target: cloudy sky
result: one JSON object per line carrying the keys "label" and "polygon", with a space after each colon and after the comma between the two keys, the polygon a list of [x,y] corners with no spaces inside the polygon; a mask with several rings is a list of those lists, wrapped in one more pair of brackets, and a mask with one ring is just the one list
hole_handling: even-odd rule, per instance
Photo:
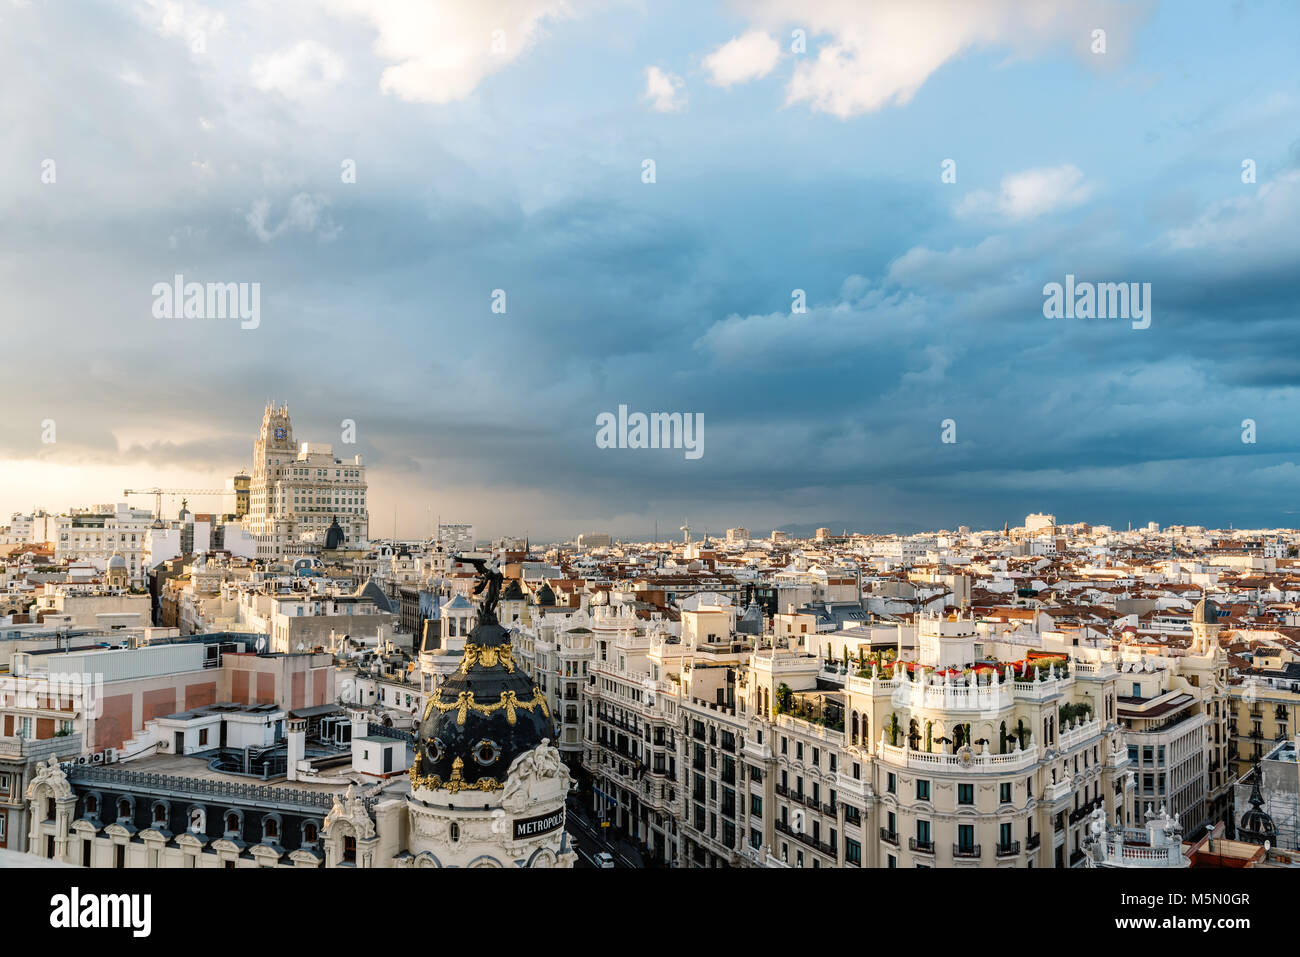
{"label": "cloudy sky", "polygon": [[[370,467],[373,534],[423,535],[429,515],[475,523],[481,535],[645,534],[653,529],[823,523],[869,530],[998,525],[1042,509],[1066,520],[1300,526],[1300,70],[1300,13],[1292,3],[759,0],[735,3],[502,0],[455,3],[355,0],[85,4],[0,0],[0,286],[9,404],[0,422],[0,512],[119,500],[124,486],[211,486],[248,464],[265,401],[288,402],[298,437],[361,453]],[[596,415],[618,408],[704,414],[704,453],[597,448]],[[1043,287],[1070,274],[1082,281],[1151,283],[1152,323],[1043,317]],[[260,326],[219,319],[155,319],[152,288],[180,273],[189,281],[260,283]],[[342,420],[356,421],[356,446],[340,444]]]}

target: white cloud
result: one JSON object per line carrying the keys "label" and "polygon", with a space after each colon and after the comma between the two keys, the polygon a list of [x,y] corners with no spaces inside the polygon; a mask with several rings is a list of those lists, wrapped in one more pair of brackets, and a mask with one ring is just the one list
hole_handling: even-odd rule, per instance
{"label": "white cloud", "polygon": [[420,0],[331,0],[334,11],[366,18],[378,31],[374,52],[382,59],[396,63],[383,71],[380,88],[406,101],[444,104],[468,97],[486,77],[506,67],[544,35],[544,22],[574,16],[574,4],[564,0],[498,0],[492,3],[431,3]]}
{"label": "white cloud", "polygon": [[1171,251],[1203,249],[1240,252],[1245,249],[1265,251],[1287,250],[1293,252],[1300,244],[1296,238],[1295,218],[1300,214],[1300,170],[1293,169],[1282,172],[1272,180],[1255,187],[1239,186],[1247,195],[1216,202],[1191,225],[1168,231],[1161,242]]}
{"label": "white cloud", "polygon": [[[908,102],[935,71],[951,60],[974,48],[1007,50],[1020,57],[1035,54],[1047,48],[1063,46],[1081,55],[1094,68],[1108,67],[1123,57],[1130,41],[1130,25],[1145,14],[1151,3],[1086,2],[1082,0],[963,0],[957,4],[947,0],[754,0],[744,8],[756,24],[777,32],[794,25],[806,30],[810,46],[808,55],[799,57],[787,89],[787,104],[806,103],[814,110],[844,118]],[[1107,30],[1107,53],[1099,56],[1088,53],[1093,29]]]}
{"label": "white cloud", "polygon": [[294,99],[299,99],[324,92],[336,85],[345,73],[343,59],[331,50],[314,41],[304,40],[289,48],[279,51],[261,59],[251,67],[251,76],[256,87],[265,92],[275,91]]}
{"label": "white cloud", "polygon": [[756,30],[732,39],[704,58],[702,65],[715,85],[728,87],[734,84],[747,82],[763,77],[773,69],[779,61],[781,53],[777,41],[765,31]]}
{"label": "white cloud", "polygon": [[652,109],[658,112],[677,112],[685,108],[686,102],[684,90],[684,82],[680,76],[664,71],[652,65],[645,70],[646,82],[644,97],[650,102]]}
{"label": "white cloud", "polygon": [[206,42],[209,35],[224,30],[226,20],[223,14],[210,12],[197,3],[183,3],[176,0],[143,0],[151,13],[142,8],[137,8],[144,19],[152,21],[160,36],[181,37],[196,53],[206,49]]}
{"label": "white cloud", "polygon": [[1092,185],[1084,182],[1083,173],[1070,163],[1059,166],[1034,168],[1008,175],[1002,179],[997,193],[985,190],[973,191],[962,198],[953,209],[957,216],[995,216],[1014,221],[1022,221],[1036,218],[1052,211],[1073,208],[1085,202],[1092,193]]}
{"label": "white cloud", "polygon": [[251,230],[261,242],[267,243],[292,231],[316,235],[321,242],[331,241],[339,235],[341,228],[334,223],[328,209],[330,202],[329,198],[318,194],[297,193],[290,201],[288,210],[276,225],[271,226],[269,222],[271,209],[271,202],[264,198],[254,201],[251,211],[245,217]]}

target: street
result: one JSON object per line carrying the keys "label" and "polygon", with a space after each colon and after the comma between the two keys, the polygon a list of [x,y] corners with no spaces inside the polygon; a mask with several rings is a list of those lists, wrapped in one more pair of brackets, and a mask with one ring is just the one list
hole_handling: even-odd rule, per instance
{"label": "street", "polygon": [[566,831],[578,855],[577,867],[595,867],[595,855],[604,850],[613,856],[616,867],[638,868],[642,866],[639,861],[630,856],[636,852],[622,846],[622,841],[616,844],[606,840],[599,825],[588,821],[574,806],[574,802],[569,802],[566,807]]}

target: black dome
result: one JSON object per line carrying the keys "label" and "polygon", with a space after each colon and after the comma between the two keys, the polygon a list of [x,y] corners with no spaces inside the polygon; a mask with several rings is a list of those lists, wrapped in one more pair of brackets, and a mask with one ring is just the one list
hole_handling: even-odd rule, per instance
{"label": "black dome", "polygon": [[344,533],[337,521],[337,517],[333,515],[331,523],[327,530],[326,534],[325,549],[330,550],[338,549],[343,544],[344,538]]}
{"label": "black dome", "polygon": [[461,668],[446,680],[426,706],[425,716],[416,732],[415,759],[410,774],[413,786],[448,790],[453,793],[463,789],[490,791],[503,787],[508,770],[515,758],[555,735],[544,695],[513,661],[510,633],[495,621],[495,615],[483,616],[467,638]]}
{"label": "black dome", "polygon": [[1250,799],[1251,808],[1243,814],[1238,830],[1238,836],[1245,841],[1262,845],[1266,842],[1276,846],[1277,840],[1277,828],[1270,815],[1263,809],[1265,803],[1260,790],[1261,767],[1256,763]]}

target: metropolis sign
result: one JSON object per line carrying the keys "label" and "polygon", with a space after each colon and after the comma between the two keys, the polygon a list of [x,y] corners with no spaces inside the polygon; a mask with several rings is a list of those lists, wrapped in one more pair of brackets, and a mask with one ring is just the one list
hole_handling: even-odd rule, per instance
{"label": "metropolis sign", "polygon": [[564,812],[562,808],[552,813],[525,819],[516,819],[513,824],[513,835],[515,840],[522,840],[540,835],[562,827],[564,820]]}

